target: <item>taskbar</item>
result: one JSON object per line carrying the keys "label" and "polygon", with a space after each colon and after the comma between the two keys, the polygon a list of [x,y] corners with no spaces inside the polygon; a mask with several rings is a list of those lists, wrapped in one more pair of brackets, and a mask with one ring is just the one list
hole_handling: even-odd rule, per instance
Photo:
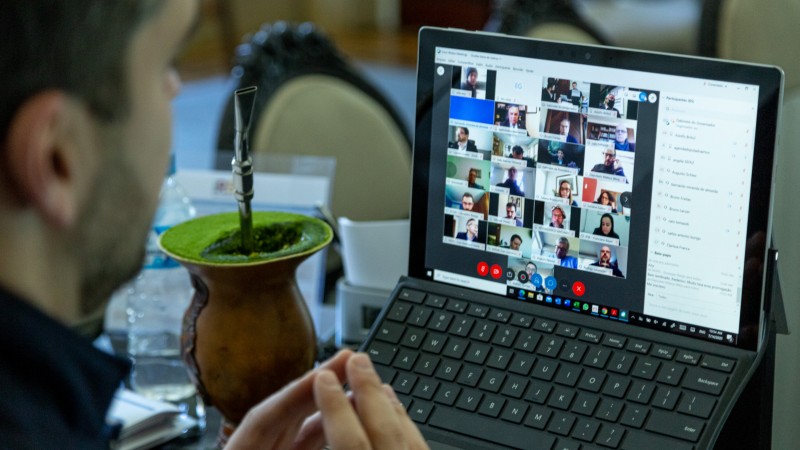
{"label": "taskbar", "polygon": [[538,303],[543,305],[573,312],[621,322],[653,329],[657,329],[683,335],[712,341],[728,345],[736,346],[738,339],[738,334],[664,319],[646,315],[636,312],[617,308],[612,306],[604,305],[531,289],[518,288],[508,286],[507,291],[507,297],[522,301]]}

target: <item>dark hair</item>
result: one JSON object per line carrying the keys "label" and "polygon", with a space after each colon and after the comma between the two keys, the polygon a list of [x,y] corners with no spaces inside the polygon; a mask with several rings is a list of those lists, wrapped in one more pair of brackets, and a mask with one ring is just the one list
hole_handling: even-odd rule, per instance
{"label": "dark hair", "polygon": [[474,200],[474,198],[472,194],[468,192],[465,192],[462,196],[462,201],[463,199],[463,198],[468,197]]}
{"label": "dark hair", "polygon": [[605,192],[609,200],[609,204],[615,201],[615,198],[613,194],[609,191],[605,190],[601,190],[600,194],[595,202],[599,204],[602,202],[602,196]]}
{"label": "dark hair", "polygon": [[512,242],[515,238],[521,241],[520,242],[524,241],[523,240],[520,235],[514,234],[513,234],[510,239],[509,242]]}
{"label": "dark hair", "polygon": [[611,229],[609,233],[610,234],[615,232],[614,229],[614,220],[612,215],[608,213],[604,213],[601,217],[600,223],[602,226],[602,219],[607,217],[610,220],[611,224]]}
{"label": "dark hair", "polygon": [[468,128],[463,126],[461,126],[457,128],[463,129],[465,134],[466,134],[468,137],[470,133]]}
{"label": "dark hair", "polygon": [[475,72],[477,76],[477,69],[474,67],[468,67],[466,71],[468,77],[471,73]]}
{"label": "dark hair", "polygon": [[514,145],[512,148],[512,153],[517,154],[524,154],[524,149],[519,145]]}
{"label": "dark hair", "polygon": [[94,117],[106,122],[120,120],[128,112],[129,100],[126,59],[133,35],[145,20],[155,14],[166,2],[159,0],[119,0],[115,1],[77,0],[38,1],[30,0],[3,0],[0,4],[0,29],[4,30],[5,37],[0,44],[0,77],[0,123],[3,140],[7,134],[11,119],[22,104],[33,95],[48,89],[62,90],[85,102]]}

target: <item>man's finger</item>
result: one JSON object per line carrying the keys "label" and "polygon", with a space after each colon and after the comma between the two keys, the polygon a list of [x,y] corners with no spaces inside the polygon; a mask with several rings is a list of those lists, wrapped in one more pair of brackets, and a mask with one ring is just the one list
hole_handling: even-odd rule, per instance
{"label": "man's finger", "polygon": [[[365,449],[372,448],[368,437],[356,413],[336,376],[331,371],[323,370],[318,373],[314,385],[314,395],[321,414],[324,433],[328,444],[334,449],[348,449],[352,448]],[[385,410],[382,414],[386,414]]]}
{"label": "man's finger", "polygon": [[382,382],[375,371],[369,358],[366,354],[360,353],[352,356],[346,366],[349,383],[354,395],[357,410],[365,429],[374,447],[379,448],[391,448],[406,440],[403,428],[392,401],[384,391]]}

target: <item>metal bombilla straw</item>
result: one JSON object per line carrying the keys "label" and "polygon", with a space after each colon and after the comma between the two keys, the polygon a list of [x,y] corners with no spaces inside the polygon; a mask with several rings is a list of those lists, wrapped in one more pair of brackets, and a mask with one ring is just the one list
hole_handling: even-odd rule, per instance
{"label": "metal bombilla straw", "polygon": [[253,169],[249,146],[249,129],[254,108],[257,89],[256,85],[236,90],[234,94],[235,133],[234,144],[235,153],[232,162],[233,181],[235,190],[234,195],[238,203],[239,212],[242,250],[246,255],[253,252],[253,231],[251,201],[254,195],[253,186]]}

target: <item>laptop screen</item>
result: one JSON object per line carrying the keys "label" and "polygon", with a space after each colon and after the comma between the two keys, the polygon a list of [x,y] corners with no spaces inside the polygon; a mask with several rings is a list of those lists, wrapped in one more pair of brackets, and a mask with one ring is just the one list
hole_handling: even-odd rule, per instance
{"label": "laptop screen", "polygon": [[677,333],[728,345],[755,349],[761,316],[764,244],[768,239],[775,131],[782,79],[780,69],[709,60],[540,41],[481,33],[425,28],[420,33],[417,128],[415,140],[410,275],[507,297],[509,301],[532,302],[585,315]]}

